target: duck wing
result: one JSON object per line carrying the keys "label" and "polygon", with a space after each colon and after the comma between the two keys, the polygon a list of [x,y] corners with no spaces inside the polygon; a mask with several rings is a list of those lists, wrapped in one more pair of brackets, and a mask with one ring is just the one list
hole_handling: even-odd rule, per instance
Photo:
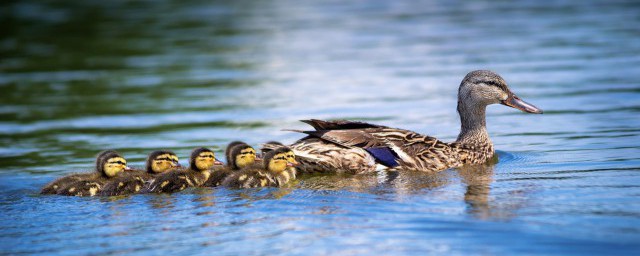
{"label": "duck wing", "polygon": [[312,126],[316,130],[332,130],[353,129],[376,128],[383,128],[384,126],[377,125],[364,122],[344,120],[327,121],[323,120],[313,119],[303,120],[300,121]]}
{"label": "duck wing", "polygon": [[[317,138],[348,148],[361,148],[365,150],[375,158],[377,162],[388,167],[402,167],[407,169],[430,170],[442,169],[451,164],[456,158],[450,156],[455,153],[449,145],[433,137],[422,135],[411,131],[358,122],[339,121],[335,122],[330,122],[313,120],[315,131],[301,131],[311,137]],[[327,130],[316,130],[319,128],[331,128]]]}

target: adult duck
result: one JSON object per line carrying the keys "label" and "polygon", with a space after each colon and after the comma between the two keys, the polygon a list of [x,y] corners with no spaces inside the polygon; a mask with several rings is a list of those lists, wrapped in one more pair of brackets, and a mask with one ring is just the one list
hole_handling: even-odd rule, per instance
{"label": "adult duck", "polygon": [[295,153],[300,164],[297,168],[300,173],[323,172],[367,173],[375,171],[379,165],[390,168],[434,172],[469,164],[481,164],[492,158],[495,152],[486,128],[485,111],[487,106],[493,104],[502,104],[529,113],[542,114],[542,110],[522,100],[511,91],[502,77],[492,71],[478,70],[466,74],[459,87],[457,108],[461,122],[461,130],[456,141],[449,143],[411,131],[355,121],[344,121],[302,120],[313,127],[316,131],[297,131],[309,135],[289,146]]}

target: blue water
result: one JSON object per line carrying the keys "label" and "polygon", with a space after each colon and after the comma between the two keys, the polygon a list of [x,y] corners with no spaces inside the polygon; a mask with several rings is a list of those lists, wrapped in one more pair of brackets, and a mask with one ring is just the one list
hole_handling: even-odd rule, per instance
{"label": "blue water", "polygon": [[[2,3],[0,46],[0,254],[317,254],[359,255],[364,254],[485,254],[637,254],[640,250],[640,87],[640,4],[634,1],[280,1],[160,1],[132,3],[125,1],[63,3],[58,1],[25,1]],[[137,195],[113,198],[84,198],[37,195],[45,183],[68,173],[91,170],[94,154],[109,147],[119,150],[133,166],[142,166],[147,153],[160,147],[175,150],[184,165],[192,147],[211,146],[220,157],[226,143],[239,138],[255,146],[270,139],[291,143],[302,136],[281,129],[306,129],[300,119],[355,119],[408,129],[450,141],[456,138],[460,123],[455,109],[458,85],[467,71],[490,68],[502,75],[516,94],[546,111],[544,115],[528,115],[503,106],[488,107],[487,127],[499,155],[496,163],[443,171],[437,174],[380,172],[372,175],[305,175],[289,188],[239,190],[199,188],[169,195]]]}

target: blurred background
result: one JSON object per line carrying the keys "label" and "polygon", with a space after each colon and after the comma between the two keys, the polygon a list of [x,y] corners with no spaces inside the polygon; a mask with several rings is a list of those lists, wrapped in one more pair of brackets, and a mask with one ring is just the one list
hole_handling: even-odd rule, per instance
{"label": "blurred background", "polygon": [[[78,254],[128,253],[151,254],[179,253],[266,254],[278,253],[353,254],[408,254],[421,253],[476,254],[527,253],[560,254],[619,253],[638,252],[640,237],[640,98],[640,4],[636,1],[345,1],[44,1],[3,1],[0,5],[0,216],[0,252],[11,254],[55,253]],[[306,129],[299,119],[355,119],[408,129],[449,141],[455,140],[460,126],[455,108],[458,85],[468,71],[487,68],[501,74],[519,96],[546,111],[544,115],[529,115],[501,106],[489,106],[487,124],[500,159],[485,166],[449,170],[433,175],[409,173],[362,176],[304,176],[292,188],[252,190],[196,189],[173,195],[139,195],[122,198],[72,198],[37,195],[40,187],[57,177],[73,172],[90,170],[96,153],[104,149],[117,149],[135,166],[142,166],[149,151],[165,148],[176,151],[185,165],[191,148],[209,146],[220,154],[229,141],[241,139],[255,146],[270,139],[290,143],[302,136],[281,129]]]}

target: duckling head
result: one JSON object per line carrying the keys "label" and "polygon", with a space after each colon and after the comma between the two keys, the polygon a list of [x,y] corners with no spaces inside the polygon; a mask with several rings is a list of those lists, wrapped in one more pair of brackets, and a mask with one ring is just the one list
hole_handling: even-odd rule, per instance
{"label": "duckling head", "polygon": [[165,150],[160,150],[151,152],[149,155],[146,162],[146,168],[147,172],[152,174],[165,172],[166,171],[180,166],[177,155],[171,151]]}
{"label": "duckling head", "polygon": [[254,163],[256,159],[256,151],[250,146],[246,144],[241,144],[233,147],[230,152],[229,157],[227,161],[228,166],[234,169],[241,169]]}
{"label": "duckling head", "polygon": [[232,159],[231,154],[232,149],[236,146],[241,145],[248,145],[248,144],[242,141],[231,141],[227,146],[225,150],[225,157],[228,166],[232,167],[232,165],[230,163]]}
{"label": "duckling head", "polygon": [[268,152],[265,156],[263,160],[264,168],[273,173],[280,173],[290,167],[294,165],[288,161],[287,156],[287,152],[292,151],[286,147],[282,147],[272,151]]}
{"label": "duckling head", "polygon": [[192,151],[190,158],[190,169],[198,171],[203,171],[211,169],[215,165],[222,165],[222,163],[216,160],[214,152],[207,148],[201,147],[202,148],[197,148]]}
{"label": "duckling head", "polygon": [[296,161],[296,157],[294,152],[289,148],[287,147],[283,147],[288,151],[285,151],[286,159],[287,157],[287,162],[291,164],[294,167],[299,165],[299,162]]}
{"label": "duckling head", "polygon": [[102,157],[98,159],[100,163],[97,170],[105,176],[109,178],[117,176],[120,173],[124,171],[129,169],[127,166],[127,162],[121,155],[114,151],[103,154],[102,153]]}
{"label": "duckling head", "polygon": [[487,105],[496,104],[502,104],[528,113],[543,114],[542,110],[522,100],[509,89],[505,80],[500,76],[494,72],[486,70],[476,70],[467,74],[461,83],[458,94],[458,111],[462,114],[469,111],[474,111],[480,109],[484,109]]}

